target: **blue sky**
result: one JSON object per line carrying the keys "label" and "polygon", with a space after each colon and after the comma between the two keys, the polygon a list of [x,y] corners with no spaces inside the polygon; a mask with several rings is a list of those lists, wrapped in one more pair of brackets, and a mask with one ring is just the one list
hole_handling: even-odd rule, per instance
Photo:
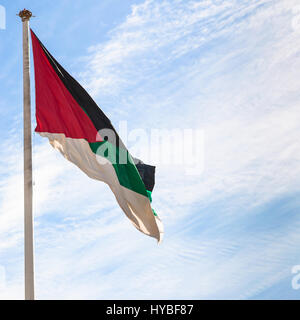
{"label": "blue sky", "polygon": [[[300,116],[300,8],[297,0],[211,0],[81,1],[0,1],[6,12],[6,30],[0,30],[0,128],[1,132],[0,151],[0,298],[23,299],[23,264],[22,85],[21,24],[16,14],[25,7],[36,15],[30,25],[44,44],[62,65],[83,84],[118,129],[119,121],[127,121],[129,130],[140,128],[150,133],[151,129],[201,130],[204,134],[204,170],[196,168],[188,174],[185,165],[152,163],[157,165],[156,185],[153,194],[153,206],[165,224],[165,238],[161,245],[135,230],[117,205],[113,195],[105,184],[91,180],[54,150],[45,139],[33,134],[36,296],[40,299],[300,299],[300,291],[292,288],[292,266],[300,264],[300,225],[299,210],[300,178],[299,124]],[[133,142],[128,144],[132,152],[137,149]]]}

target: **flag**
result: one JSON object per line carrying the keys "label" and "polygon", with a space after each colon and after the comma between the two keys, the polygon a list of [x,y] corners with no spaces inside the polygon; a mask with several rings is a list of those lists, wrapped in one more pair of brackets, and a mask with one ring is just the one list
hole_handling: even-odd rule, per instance
{"label": "flag", "polygon": [[91,178],[105,182],[113,192],[118,203],[126,215],[138,230],[161,241],[163,232],[163,224],[151,206],[151,195],[154,185],[155,167],[145,164],[141,161],[132,157],[120,139],[111,122],[86,91],[53,57],[31,30],[34,61],[36,104],[36,119],[37,125],[35,131],[43,137],[47,137],[51,145],[67,159],[77,166]]}

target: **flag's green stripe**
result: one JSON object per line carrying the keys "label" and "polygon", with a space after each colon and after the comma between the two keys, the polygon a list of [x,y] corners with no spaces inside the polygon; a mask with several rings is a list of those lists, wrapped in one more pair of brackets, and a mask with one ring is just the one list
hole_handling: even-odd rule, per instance
{"label": "flag's green stripe", "polygon": [[100,141],[102,142],[89,143],[92,151],[96,154],[109,160],[112,164],[114,168],[119,181],[120,185],[145,196],[148,197],[147,191],[138,171],[128,151],[121,148],[118,148],[114,145],[107,141]]}
{"label": "flag's green stripe", "polygon": [[[150,203],[152,203],[152,192],[148,190],[147,191],[147,195],[149,199]],[[156,217],[157,215],[154,209],[152,208],[153,213]]]}

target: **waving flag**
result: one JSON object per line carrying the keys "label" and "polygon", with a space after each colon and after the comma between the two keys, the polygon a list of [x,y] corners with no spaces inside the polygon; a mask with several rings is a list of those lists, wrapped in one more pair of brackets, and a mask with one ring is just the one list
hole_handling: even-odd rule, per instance
{"label": "waving flag", "polygon": [[133,159],[118,136],[110,121],[80,84],[57,62],[31,30],[34,60],[36,101],[36,116],[37,126],[35,130],[43,137],[47,137],[54,148],[61,152],[64,157],[76,165],[91,178],[107,183],[114,194],[119,205],[127,216],[138,230],[161,241],[163,232],[163,227],[161,221],[151,207],[151,195],[154,185],[154,179],[155,167],[147,165],[137,159]]}

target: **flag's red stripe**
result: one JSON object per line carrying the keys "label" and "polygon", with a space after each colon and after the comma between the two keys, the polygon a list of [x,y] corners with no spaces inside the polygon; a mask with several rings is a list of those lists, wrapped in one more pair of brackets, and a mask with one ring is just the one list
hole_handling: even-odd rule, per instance
{"label": "flag's red stripe", "polygon": [[35,76],[36,104],[36,116],[37,126],[35,132],[62,133],[67,137],[78,139],[85,139],[90,143],[102,140],[97,133],[97,130],[88,116],[78,104],[53,69],[33,32],[31,32],[33,48]]}

